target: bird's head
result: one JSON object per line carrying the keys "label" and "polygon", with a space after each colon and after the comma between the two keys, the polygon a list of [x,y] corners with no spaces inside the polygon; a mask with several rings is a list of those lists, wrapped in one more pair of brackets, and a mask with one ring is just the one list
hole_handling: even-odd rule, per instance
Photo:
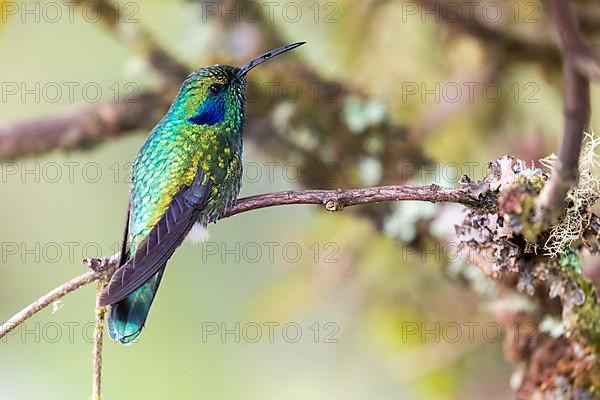
{"label": "bird's head", "polygon": [[197,125],[213,126],[225,122],[232,124],[243,124],[246,80],[246,74],[256,66],[267,60],[304,44],[304,41],[284,46],[264,54],[258,57],[241,67],[237,67],[226,65],[215,65],[202,68],[191,74],[184,83],[173,106],[178,118],[183,119],[190,123]]}

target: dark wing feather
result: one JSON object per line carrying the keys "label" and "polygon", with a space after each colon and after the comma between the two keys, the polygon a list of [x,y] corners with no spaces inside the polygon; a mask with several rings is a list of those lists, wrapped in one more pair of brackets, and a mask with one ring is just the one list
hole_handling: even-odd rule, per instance
{"label": "dark wing feather", "polygon": [[129,201],[128,205],[126,217],[125,222],[125,226],[120,252],[120,257],[118,267],[124,265],[127,259],[128,246],[129,224],[130,214],[131,208],[131,204]]}
{"label": "dark wing feather", "polygon": [[116,303],[124,299],[142,285],[162,268],[185,238],[196,221],[202,209],[207,202],[212,184],[200,167],[191,186],[183,186],[173,198],[168,208],[140,245],[132,258],[115,272],[109,284],[100,297],[100,305],[104,306]]}

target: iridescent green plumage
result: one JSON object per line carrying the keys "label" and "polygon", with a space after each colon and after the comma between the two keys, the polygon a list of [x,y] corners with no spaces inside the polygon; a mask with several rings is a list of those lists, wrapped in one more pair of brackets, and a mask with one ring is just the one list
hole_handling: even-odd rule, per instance
{"label": "iridescent green plumage", "polygon": [[[240,79],[228,92],[222,94],[228,107],[224,121],[211,125],[200,125],[189,122],[205,99],[208,88],[212,84],[224,81],[235,74],[238,68],[216,66],[201,70],[189,77],[181,88],[180,93],[165,117],[153,130],[135,160],[131,193],[128,258],[132,257],[141,242],[164,213],[182,184],[189,185],[194,178],[199,162],[214,184],[200,222],[204,225],[211,222],[235,200],[240,188],[242,169],[242,129],[244,116],[243,93],[246,78]],[[162,271],[124,300],[111,309],[110,332],[113,337],[126,342],[133,340],[140,332],[162,276]]]}
{"label": "iridescent green plumage", "polygon": [[204,226],[214,221],[232,205],[240,191],[242,172],[242,132],[244,120],[246,73],[258,63],[303,44],[295,43],[266,54],[240,68],[223,65],[202,68],[188,77],[166,115],[152,131],[135,159],[133,170],[127,233],[122,255],[123,266],[118,269],[101,298],[101,304],[110,305],[109,332],[112,338],[123,343],[130,343],[140,334],[162,277],[167,261],[195,222]]}

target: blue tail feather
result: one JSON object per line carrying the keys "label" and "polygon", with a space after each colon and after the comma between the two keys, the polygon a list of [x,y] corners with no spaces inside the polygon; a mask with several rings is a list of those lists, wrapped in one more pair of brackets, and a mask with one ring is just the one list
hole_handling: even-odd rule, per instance
{"label": "blue tail feather", "polygon": [[149,311],[157,291],[164,271],[164,266],[160,271],[132,293],[125,299],[111,306],[108,322],[108,327],[110,338],[123,344],[130,344],[138,337],[145,324]]}

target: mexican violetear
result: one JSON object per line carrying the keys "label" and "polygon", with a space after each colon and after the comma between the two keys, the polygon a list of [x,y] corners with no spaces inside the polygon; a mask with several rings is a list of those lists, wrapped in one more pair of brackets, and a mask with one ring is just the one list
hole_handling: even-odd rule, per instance
{"label": "mexican violetear", "polygon": [[233,205],[240,190],[242,174],[242,132],[244,123],[246,75],[256,65],[305,43],[299,42],[284,46],[260,56],[240,68],[227,65],[217,65],[201,68],[187,78],[163,119],[154,127],[134,161],[127,222],[120,264],[100,298],[101,306],[110,306],[109,331],[111,338],[125,344],[130,343],[139,336],[160,283],[166,264],[176,249],[193,228],[206,229],[207,224],[215,221]]}

